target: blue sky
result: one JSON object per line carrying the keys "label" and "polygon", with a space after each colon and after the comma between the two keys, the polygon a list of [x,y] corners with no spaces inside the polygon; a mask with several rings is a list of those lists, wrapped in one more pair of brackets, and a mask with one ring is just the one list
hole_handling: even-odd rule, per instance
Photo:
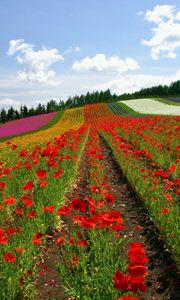
{"label": "blue sky", "polygon": [[167,84],[174,80],[180,79],[180,4],[178,0],[171,1],[117,0],[75,0],[33,0],[29,1],[19,0],[0,0],[0,108],[11,105],[18,106],[22,103],[31,106],[40,101],[45,102],[52,98],[59,100],[64,99],[71,95],[79,94],[94,90],[110,88],[113,92],[120,93],[134,91],[146,86],[150,86],[158,83]]}

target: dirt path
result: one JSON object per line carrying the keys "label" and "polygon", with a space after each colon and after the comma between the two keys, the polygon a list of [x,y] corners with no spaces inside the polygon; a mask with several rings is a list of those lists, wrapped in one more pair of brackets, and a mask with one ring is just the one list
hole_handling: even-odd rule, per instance
{"label": "dirt path", "polygon": [[[59,254],[59,247],[55,243],[55,236],[49,242],[47,246],[49,249],[44,255],[42,262],[43,262],[40,268],[40,272],[39,277],[37,283],[37,295],[36,300],[74,300],[74,299],[66,297],[64,293],[62,286],[61,288],[61,283],[60,276],[55,266],[62,261]],[[83,155],[79,171],[79,175],[77,177],[77,183],[71,186],[70,190],[66,195],[67,202],[77,197],[83,198],[85,195],[87,187],[87,182],[88,170],[87,159],[85,155]],[[70,228],[72,220],[66,217],[66,223]],[[54,234],[54,235],[58,234],[58,228]]]}
{"label": "dirt path", "polygon": [[[142,242],[146,249],[149,259],[149,274],[147,283],[149,287],[148,292],[140,296],[141,300],[176,300],[180,299],[180,289],[178,285],[180,286],[180,278],[179,278],[173,261],[163,242],[160,238],[159,232],[150,219],[148,213],[124,176],[121,169],[118,166],[114,158],[111,150],[105,140],[101,138],[101,145],[103,150],[105,167],[108,181],[111,188],[111,192],[116,196],[115,208],[120,210],[124,217],[126,228],[124,234],[128,236],[129,240]],[[60,287],[61,283],[59,274],[56,270],[56,264],[60,262],[59,251],[52,237],[48,245],[49,251],[45,252],[42,266],[40,266],[40,274],[37,285],[37,296],[36,300],[74,300],[65,296],[62,288]],[[84,155],[82,160],[76,185],[72,186],[70,191],[66,195],[67,201],[77,197],[83,198],[86,194],[87,189],[88,163],[87,157]],[[70,224],[66,224],[71,228],[71,220],[69,220]],[[125,252],[127,249],[128,245],[125,245]]]}
{"label": "dirt path", "polygon": [[116,209],[119,208],[124,218],[126,225],[125,235],[129,236],[134,241],[138,241],[142,242],[147,250],[147,252],[149,259],[149,274],[147,283],[149,287],[148,292],[141,296],[141,300],[176,300],[180,299],[180,277],[178,277],[177,271],[174,263],[162,240],[160,239],[160,235],[157,229],[151,220],[147,211],[143,206],[141,202],[123,174],[116,161],[112,153],[112,151],[105,140],[101,136],[101,145],[103,149],[105,167],[109,184],[111,188],[111,192],[116,196]]}

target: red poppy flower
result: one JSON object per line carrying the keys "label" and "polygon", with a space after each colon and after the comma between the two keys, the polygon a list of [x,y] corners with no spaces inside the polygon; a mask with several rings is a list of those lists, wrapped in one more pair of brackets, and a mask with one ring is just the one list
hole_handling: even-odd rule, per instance
{"label": "red poppy flower", "polygon": [[144,229],[139,225],[136,225],[136,230],[140,231],[140,230]]}
{"label": "red poppy flower", "polygon": [[15,198],[12,196],[9,197],[4,200],[4,204],[8,204],[9,205],[17,203],[16,202]]}
{"label": "red poppy flower", "polygon": [[41,239],[39,238],[33,238],[32,240],[32,244],[33,243],[38,245],[43,243]]}
{"label": "red poppy flower", "polygon": [[72,238],[69,239],[69,244],[74,245],[75,245],[75,240]]}
{"label": "red poppy flower", "polygon": [[27,214],[27,217],[32,218],[34,218],[36,215],[36,211],[35,210],[31,210],[33,211],[29,211]]}
{"label": "red poppy flower", "polygon": [[26,183],[22,188],[26,190],[32,190],[34,186],[33,181],[30,181],[26,182]]}
{"label": "red poppy flower", "polygon": [[5,188],[6,184],[5,182],[0,181],[0,190],[3,190]]}
{"label": "red poppy flower", "polygon": [[147,275],[147,270],[146,266],[142,265],[136,265],[133,263],[131,263],[128,268],[128,271],[131,276],[132,277],[136,277],[143,276]]}
{"label": "red poppy flower", "polygon": [[47,171],[45,170],[41,170],[43,169],[36,171],[36,177],[39,179],[46,178],[47,176]]}
{"label": "red poppy flower", "polygon": [[147,287],[145,283],[144,282],[144,277],[138,276],[136,277],[130,277],[129,282],[130,286],[129,290],[135,293],[136,292],[139,290],[141,292],[145,292],[147,289]]}
{"label": "red poppy flower", "polygon": [[32,164],[28,162],[25,163],[25,168],[28,169],[32,169]]}
{"label": "red poppy flower", "polygon": [[103,213],[102,215],[102,219],[109,224],[110,224],[117,221],[119,219],[123,220],[120,222],[122,223],[123,221],[124,220],[120,217],[120,212],[116,210],[111,210],[111,211]]}
{"label": "red poppy flower", "polygon": [[26,157],[28,155],[28,151],[26,149],[24,150],[19,153],[19,157]]}
{"label": "red poppy flower", "polygon": [[21,216],[23,215],[23,209],[21,208],[16,208],[15,210],[15,214]]}
{"label": "red poppy flower", "polygon": [[11,227],[12,228],[8,228],[6,231],[8,235],[14,235],[16,232],[15,228]]}
{"label": "red poppy flower", "polygon": [[2,228],[0,228],[0,236],[4,234],[5,230]]}
{"label": "red poppy flower", "polygon": [[36,238],[40,238],[44,236],[44,234],[40,232],[38,232],[33,236]]}
{"label": "red poppy flower", "polygon": [[148,259],[145,253],[145,250],[144,250],[139,242],[134,242],[130,244],[130,251],[129,249],[128,254],[129,260],[130,260],[137,263],[144,264],[148,262]]}
{"label": "red poppy flower", "polygon": [[110,228],[114,231],[120,231],[125,230],[125,226],[120,224],[115,224]]}
{"label": "red poppy flower", "polygon": [[172,172],[176,170],[177,166],[175,165],[171,165],[168,169],[169,172]]}
{"label": "red poppy flower", "polygon": [[166,208],[162,207],[162,213],[165,214],[169,213],[170,209],[168,208]]}
{"label": "red poppy flower", "polygon": [[174,186],[174,182],[173,182],[168,179],[163,179],[163,181],[166,185],[167,183],[167,186],[171,187]]}
{"label": "red poppy flower", "polygon": [[4,259],[8,262],[14,263],[16,260],[16,256],[10,252],[6,252],[4,255]]}
{"label": "red poppy flower", "polygon": [[176,192],[177,195],[180,195],[180,188],[178,188]]}
{"label": "red poppy flower", "polygon": [[14,144],[12,146],[12,150],[15,150],[18,146]]}
{"label": "red poppy flower", "polygon": [[3,234],[4,235],[0,235],[0,244],[7,244],[9,240],[7,236]]}
{"label": "red poppy flower", "polygon": [[41,211],[46,212],[53,212],[55,207],[56,206],[47,206],[41,209],[43,210]]}
{"label": "red poppy flower", "polygon": [[7,175],[10,174],[11,169],[9,168],[11,167],[7,168],[6,168],[3,173],[5,174],[3,175]]}
{"label": "red poppy flower", "polygon": [[114,288],[119,289],[123,291],[127,290],[128,288],[128,284],[129,276],[117,271],[118,272],[115,272],[113,277],[114,283]]}
{"label": "red poppy flower", "polygon": [[46,187],[47,185],[47,181],[43,179],[40,179],[40,187]]}
{"label": "red poppy flower", "polygon": [[115,196],[114,195],[109,193],[108,195],[107,193],[105,198],[107,203],[113,203],[115,200]]}
{"label": "red poppy flower", "polygon": [[96,223],[95,223],[94,219],[86,216],[74,216],[73,219],[74,223],[78,224],[85,227],[86,228],[91,228],[95,227]]}
{"label": "red poppy flower", "polygon": [[30,207],[34,205],[34,202],[32,200],[28,199],[27,198],[24,202],[24,204],[26,207]]}
{"label": "red poppy flower", "polygon": [[15,247],[15,251],[18,253],[22,253],[26,250],[25,249],[21,247],[17,247],[16,249]]}
{"label": "red poppy flower", "polygon": [[62,173],[62,169],[58,169],[58,172],[57,170],[54,174],[53,172],[53,177],[55,178],[59,178],[60,177]]}
{"label": "red poppy flower", "polygon": [[87,211],[88,203],[80,199],[74,199],[71,203],[70,207],[75,210],[77,210],[81,212],[85,212]]}
{"label": "red poppy flower", "polygon": [[80,257],[78,256],[73,256],[70,261],[70,266],[75,267],[73,266],[77,265],[78,261],[79,263]]}
{"label": "red poppy flower", "polygon": [[88,244],[89,243],[85,240],[82,240],[78,241],[77,245],[80,246],[87,246]]}
{"label": "red poppy flower", "polygon": [[71,211],[69,207],[68,206],[64,206],[60,208],[59,208],[56,214],[59,215],[70,215],[70,211]]}
{"label": "red poppy flower", "polygon": [[56,245],[58,245],[59,246],[63,244],[64,240],[64,238],[63,237],[59,237],[56,239],[56,243],[55,241]]}

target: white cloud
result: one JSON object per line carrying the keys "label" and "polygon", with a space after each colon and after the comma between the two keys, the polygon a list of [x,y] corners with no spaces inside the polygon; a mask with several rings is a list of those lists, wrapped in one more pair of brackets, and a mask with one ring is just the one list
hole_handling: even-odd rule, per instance
{"label": "white cloud", "polygon": [[91,71],[96,72],[108,72],[123,73],[128,71],[129,70],[135,70],[139,68],[138,62],[135,60],[131,58],[122,59],[117,56],[112,56],[108,58],[103,54],[100,53],[91,58],[87,56],[83,59],[79,61],[75,61],[72,66],[72,69],[79,72],[87,72]]}
{"label": "white cloud", "polygon": [[78,46],[74,47],[71,47],[64,52],[65,54],[69,54],[73,52],[80,52],[80,47]]}
{"label": "white cloud", "polygon": [[0,109],[4,108],[7,109],[11,107],[11,106],[16,109],[19,109],[21,104],[20,101],[18,101],[13,99],[7,98],[3,98],[5,99],[0,99]]}
{"label": "white cloud", "polygon": [[151,39],[147,40],[142,40],[142,44],[151,47],[151,55],[152,59],[157,60],[161,57],[167,57],[172,59],[176,58],[176,51],[180,46],[180,11],[176,12],[176,7],[171,5],[156,5],[152,11],[148,10],[145,14],[145,20],[155,23],[157,27],[153,27],[152,30],[153,35]]}
{"label": "white cloud", "polygon": [[169,5],[156,5],[152,11],[151,10],[147,10],[145,14],[145,19],[150,22],[153,22],[157,24],[168,21],[172,20],[173,22],[174,18],[174,14],[175,6]]}
{"label": "white cloud", "polygon": [[166,76],[160,75],[142,74],[132,75],[126,75],[120,76],[120,77],[109,81],[102,84],[97,84],[93,86],[91,90],[105,90],[109,89],[114,93],[121,94],[134,92],[140,90],[141,88],[145,88],[158,85],[160,84],[164,85],[164,84],[168,85],[172,82],[178,80],[180,80],[180,70],[178,70],[175,75]]}
{"label": "white cloud", "polygon": [[18,75],[21,80],[30,82],[35,83],[45,83],[51,85],[55,85],[58,83],[54,81],[55,72],[49,69],[51,65],[60,61],[64,60],[63,55],[59,54],[57,49],[51,49],[49,50],[44,47],[40,50],[36,51],[34,49],[34,45],[25,43],[23,39],[16,40],[11,40],[9,43],[9,48],[7,54],[11,56],[16,54],[17,52],[21,54],[16,56],[17,62],[26,66],[24,71],[19,71]]}

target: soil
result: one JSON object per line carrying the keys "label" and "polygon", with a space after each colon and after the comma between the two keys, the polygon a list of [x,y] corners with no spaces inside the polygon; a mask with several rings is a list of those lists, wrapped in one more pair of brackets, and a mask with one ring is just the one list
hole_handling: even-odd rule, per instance
{"label": "soil", "polygon": [[[146,249],[149,260],[147,284],[149,288],[145,294],[140,295],[141,300],[176,300],[180,299],[180,278],[175,264],[170,253],[166,247],[157,228],[152,221],[146,209],[124,175],[113,155],[112,151],[105,140],[101,136],[100,139],[104,157],[104,161],[107,179],[110,186],[110,190],[116,197],[116,202],[113,207],[120,210],[125,221],[126,228],[124,234],[129,237],[128,240],[130,240],[124,249],[126,252],[130,241],[140,241]],[[58,247],[55,244],[51,238],[48,244],[49,251],[44,253],[43,262],[39,276],[36,289],[37,291],[37,300],[53,300],[57,299],[62,300],[76,300],[71,298],[66,297],[62,289],[60,276],[56,269],[56,265],[60,260]],[[86,155],[83,155],[76,184],[72,187],[70,191],[66,196],[67,202],[76,197],[82,197],[86,195],[87,188],[88,162]],[[71,227],[71,221],[69,220],[67,225]]]}

